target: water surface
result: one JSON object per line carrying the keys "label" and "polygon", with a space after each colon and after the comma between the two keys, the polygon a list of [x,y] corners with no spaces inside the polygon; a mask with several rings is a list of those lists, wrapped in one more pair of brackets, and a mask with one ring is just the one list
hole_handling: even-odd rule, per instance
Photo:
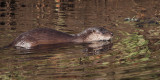
{"label": "water surface", "polygon": [[114,33],[114,37],[112,43],[93,48],[93,44],[60,44],[49,46],[44,46],[29,50],[21,49],[10,48],[4,49],[0,49],[0,79],[5,80],[159,80],[160,78],[160,65],[159,61],[160,57],[159,52],[160,54],[160,4],[160,0],[94,0],[0,0],[0,47],[7,45],[14,40],[16,36],[23,32],[33,29],[33,28],[46,27],[58,30],[69,34],[73,34],[78,33],[89,27],[102,26],[107,29]]}

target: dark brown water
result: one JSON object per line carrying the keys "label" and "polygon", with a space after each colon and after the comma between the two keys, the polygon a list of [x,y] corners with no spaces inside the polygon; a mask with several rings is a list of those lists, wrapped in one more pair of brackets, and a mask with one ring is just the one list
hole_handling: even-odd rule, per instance
{"label": "dark brown water", "polygon": [[12,41],[21,33],[29,30],[35,28],[42,27],[46,27],[54,29],[65,32],[71,34],[78,33],[89,27],[103,26],[114,33],[114,37],[112,43],[108,44],[99,43],[98,44],[61,44],[46,46],[44,46],[29,50],[21,49],[10,48],[4,49],[0,49],[0,80],[160,80],[160,58],[160,6],[160,0],[0,0],[0,48],[8,44]]}

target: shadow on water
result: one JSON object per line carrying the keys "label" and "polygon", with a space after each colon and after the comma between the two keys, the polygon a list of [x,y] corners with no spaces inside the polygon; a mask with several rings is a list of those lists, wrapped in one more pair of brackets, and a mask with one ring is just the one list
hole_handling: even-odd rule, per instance
{"label": "shadow on water", "polygon": [[101,42],[96,43],[84,44],[72,44],[74,43],[51,45],[47,45],[39,46],[33,49],[28,50],[22,49],[9,48],[0,50],[0,79],[5,80],[46,80],[73,80],[71,79],[80,80],[160,80],[160,62],[159,64],[160,56],[159,54],[160,52],[160,1],[158,0],[92,0],[0,0],[0,47],[4,46],[10,43],[18,35],[23,32],[25,32],[34,28],[42,27],[46,27],[54,29],[71,34],[78,33],[89,27],[100,26],[106,26],[105,28],[114,33],[113,43],[110,44]]}

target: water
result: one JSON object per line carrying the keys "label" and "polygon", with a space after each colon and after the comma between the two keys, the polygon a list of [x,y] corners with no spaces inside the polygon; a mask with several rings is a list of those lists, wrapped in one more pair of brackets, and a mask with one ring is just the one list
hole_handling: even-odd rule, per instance
{"label": "water", "polygon": [[31,50],[11,48],[4,49],[0,49],[0,79],[5,80],[159,80],[160,78],[160,65],[159,61],[160,57],[159,53],[160,51],[160,24],[159,26],[160,16],[160,1],[158,0],[104,0],[0,0],[0,48],[8,44],[14,40],[16,36],[23,32],[30,30],[34,28],[42,27],[46,27],[54,29],[71,34],[79,33],[80,32],[87,28],[97,26],[103,26],[107,29],[114,33],[114,37],[112,43],[108,44],[101,44],[103,43],[95,44],[74,44],[70,43],[66,44],[61,44],[46,46],[41,46]]}

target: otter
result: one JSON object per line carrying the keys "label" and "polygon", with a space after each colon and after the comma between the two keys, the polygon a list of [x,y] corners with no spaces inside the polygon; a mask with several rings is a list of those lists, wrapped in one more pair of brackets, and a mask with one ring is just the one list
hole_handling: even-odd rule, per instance
{"label": "otter", "polygon": [[29,49],[36,46],[46,44],[51,44],[66,43],[70,42],[77,43],[87,43],[95,41],[106,40],[106,41],[111,39],[113,37],[113,33],[109,31],[102,27],[91,27],[93,28],[89,28],[85,30],[80,33],[76,34],[69,34],[62,32],[52,29],[48,28],[39,28],[33,29],[29,31],[23,33],[18,36],[10,45],[16,47],[22,47],[28,49]]}

